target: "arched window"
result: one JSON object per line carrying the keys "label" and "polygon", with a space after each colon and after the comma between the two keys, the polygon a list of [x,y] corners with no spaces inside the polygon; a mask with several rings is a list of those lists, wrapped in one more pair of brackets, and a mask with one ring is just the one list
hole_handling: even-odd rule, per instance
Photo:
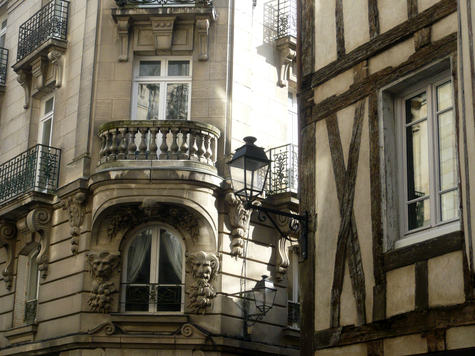
{"label": "arched window", "polygon": [[27,298],[25,308],[25,323],[28,324],[34,323],[36,319],[37,304],[39,284],[39,272],[37,260],[38,254],[41,248],[39,247],[33,250],[28,257],[28,281],[27,292],[26,294]]}
{"label": "arched window", "polygon": [[139,312],[170,312],[183,311],[184,291],[183,285],[184,277],[184,249],[181,241],[175,234],[158,226],[150,226],[138,232],[126,247],[124,265],[125,272],[123,276],[121,311],[126,312],[130,311]]}

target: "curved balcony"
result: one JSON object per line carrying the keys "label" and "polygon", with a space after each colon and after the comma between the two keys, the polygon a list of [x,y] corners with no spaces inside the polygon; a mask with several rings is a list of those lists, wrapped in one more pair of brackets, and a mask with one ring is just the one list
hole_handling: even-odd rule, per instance
{"label": "curved balcony", "polygon": [[101,140],[100,160],[98,164],[97,171],[108,169],[119,169],[142,168],[161,167],[177,169],[204,170],[216,174],[217,170],[215,166],[217,155],[218,140],[220,136],[220,130],[212,125],[193,121],[175,120],[125,120],[106,123],[100,127],[98,133]]}

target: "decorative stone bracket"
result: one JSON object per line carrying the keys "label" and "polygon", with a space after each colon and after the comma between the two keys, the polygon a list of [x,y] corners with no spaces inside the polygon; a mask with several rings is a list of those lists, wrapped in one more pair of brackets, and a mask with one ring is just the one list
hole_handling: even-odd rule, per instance
{"label": "decorative stone bracket", "polygon": [[119,61],[122,62],[127,62],[128,60],[128,47],[129,45],[128,40],[128,36],[130,25],[130,21],[128,17],[124,18],[118,18],[117,21],[117,26],[120,43],[119,57]]}
{"label": "decorative stone bracket", "polygon": [[6,289],[10,290],[12,286],[13,276],[13,265],[15,253],[16,239],[17,231],[15,226],[10,222],[4,221],[0,221],[0,248],[5,247],[7,256],[6,266],[2,272],[6,285]]}
{"label": "decorative stone bracket", "polygon": [[210,282],[216,279],[217,274],[219,267],[219,260],[215,254],[208,254],[202,251],[195,254],[187,256],[186,263],[189,269],[188,273],[191,273],[194,281],[191,285],[189,292],[189,302],[187,305],[191,310],[197,314],[201,311],[204,315],[207,308],[211,306],[211,300],[216,297],[216,293]]}
{"label": "decorative stone bracket", "polygon": [[249,228],[250,218],[253,210],[246,210],[243,206],[241,200],[237,198],[233,193],[227,193],[224,200],[228,203],[229,209],[229,215],[230,223],[233,228],[231,233],[232,239],[232,247],[231,256],[242,257],[243,253],[244,239],[247,234]]}
{"label": "decorative stone bracket", "polygon": [[46,278],[49,262],[49,254],[51,230],[52,215],[50,211],[44,208],[37,208],[29,213],[25,219],[21,220],[17,223],[18,230],[24,234],[24,239],[26,244],[33,242],[39,242],[41,247],[37,257],[37,262],[41,277]]}
{"label": "decorative stone bracket", "polygon": [[206,61],[209,59],[208,50],[209,45],[208,44],[208,34],[209,30],[210,22],[208,18],[206,18],[200,19],[202,18],[196,20],[196,25],[199,38],[199,60],[202,61]]}
{"label": "decorative stone bracket", "polygon": [[70,233],[72,237],[71,242],[71,250],[73,254],[78,254],[78,247],[81,231],[81,226],[84,220],[85,210],[86,195],[83,193],[78,193],[73,196],[69,196],[68,198],[61,201],[61,204],[64,210],[67,210],[69,215],[69,223],[71,227]]}
{"label": "decorative stone bracket", "polygon": [[[288,268],[290,264],[289,255],[289,249],[298,249],[298,245],[293,246],[289,241],[283,238],[278,235],[278,244],[276,260],[277,269],[276,278],[278,281],[282,281],[285,277],[287,273]],[[298,235],[290,229],[289,225],[295,222],[295,220],[282,216],[276,216],[275,221],[283,233],[288,236],[294,238],[298,238]],[[288,209],[283,210],[294,214],[296,213]]]}
{"label": "decorative stone bracket", "polygon": [[279,60],[278,67],[278,86],[283,87],[288,85],[290,71],[292,64],[296,57],[296,40],[293,36],[289,36],[278,39],[276,42],[276,46],[278,51]]}

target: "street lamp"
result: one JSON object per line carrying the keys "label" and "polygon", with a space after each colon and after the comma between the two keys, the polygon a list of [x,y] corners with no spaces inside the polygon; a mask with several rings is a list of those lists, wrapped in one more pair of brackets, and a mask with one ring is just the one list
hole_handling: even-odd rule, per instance
{"label": "street lamp", "polygon": [[[271,162],[262,148],[255,145],[256,137],[244,137],[245,145],[237,149],[232,159],[228,163],[231,179],[233,192],[243,203],[245,209],[253,209],[259,211],[258,217],[260,221],[264,221],[268,218],[272,224],[284,239],[294,242],[298,242],[300,247],[300,261],[306,260],[307,256],[308,222],[308,215],[306,211],[301,215],[289,213],[252,204],[262,193],[264,189]],[[295,240],[286,236],[282,231],[269,214],[284,216],[289,218],[289,227],[291,231],[296,232],[300,230],[301,234],[299,238]],[[262,212],[266,216],[261,216]]]}

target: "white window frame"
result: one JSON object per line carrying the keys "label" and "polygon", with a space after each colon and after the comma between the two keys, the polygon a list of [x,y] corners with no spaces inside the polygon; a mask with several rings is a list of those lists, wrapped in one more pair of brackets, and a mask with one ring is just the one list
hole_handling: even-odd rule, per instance
{"label": "white window frame", "polygon": [[[431,89],[449,80],[453,81],[450,74],[450,60],[443,60],[433,65],[423,68],[419,72],[408,76],[382,89],[379,96],[380,140],[381,144],[380,159],[382,179],[383,229],[385,234],[384,247],[385,251],[406,246],[450,233],[461,229],[459,209],[457,218],[445,221],[440,221],[438,167],[438,149],[437,126],[433,126],[436,119],[431,107],[428,113],[428,133],[429,147],[430,175],[431,223],[427,226],[409,231],[406,203],[407,191],[407,168],[405,144],[405,100],[415,96],[429,88],[428,96],[432,102],[435,98]],[[455,98],[453,94],[453,99],[454,121],[455,123]],[[460,201],[459,181],[457,173],[457,189]],[[455,157],[457,168],[459,165],[458,158],[456,153]]]}
{"label": "white window frame", "polygon": [[[40,245],[31,251],[28,256],[27,267],[28,265],[27,272],[28,270],[27,277],[27,282],[25,296],[25,313],[26,311],[26,304],[36,301],[36,314],[37,316],[38,303],[40,276],[40,272],[36,260],[40,252]],[[29,295],[32,293],[31,289],[32,285],[31,284],[31,280],[33,277],[34,273],[36,277],[36,282],[34,286],[35,288],[34,293],[34,297]],[[32,323],[36,323],[36,315],[34,321],[33,319]],[[36,266],[35,270],[33,270],[32,266]],[[33,259],[35,263],[32,264]],[[25,318],[25,324],[27,321]]]}
{"label": "white window frame", "polygon": [[[48,146],[51,146],[52,142],[52,137],[54,121],[55,99],[54,95],[49,95],[41,101],[40,110],[40,117],[38,131],[38,143]],[[47,144],[43,140],[43,136],[45,124],[48,120],[51,120],[51,126],[49,138]],[[51,111],[45,114],[46,103],[51,99],[53,99],[53,106]]]}
{"label": "white window frame", "polygon": [[[175,230],[160,224],[147,224],[135,229],[131,232],[129,240],[125,246],[123,256],[123,267],[121,293],[121,298],[120,309],[121,313],[134,314],[181,314],[184,312],[185,292],[185,245],[181,235]],[[155,229],[155,234],[158,230],[158,236],[156,235],[152,236],[151,255],[150,278],[151,279],[150,283],[158,283],[158,276],[159,248],[160,230],[166,230],[175,236],[181,244],[182,248],[182,266],[181,297],[181,305],[179,311],[158,311],[155,304],[149,304],[149,311],[126,311],[126,295],[128,256],[129,247],[138,235],[148,229]]]}
{"label": "white window frame", "polygon": [[[287,297],[289,302],[295,303],[300,305],[299,282],[299,247],[295,245],[288,248],[289,261],[288,276],[291,276],[292,281],[287,280],[288,284],[292,283],[291,288],[288,292]],[[300,330],[300,326],[299,323],[293,322],[288,321],[288,327],[293,329]],[[290,287],[290,285],[287,286]]]}
{"label": "white window frame", "polygon": [[[294,91],[289,91],[288,94],[288,142],[298,146],[298,138],[299,134],[298,129],[298,106],[297,95]],[[292,100],[292,102],[289,101]]]}
{"label": "white window frame", "polygon": [[[169,120],[166,116],[167,100],[167,92],[166,87],[168,83],[187,83],[189,87],[187,110],[188,115],[186,120],[190,120],[191,110],[192,77],[193,65],[192,56],[140,56],[135,58],[133,74],[134,79],[132,89],[132,107],[131,111],[133,120],[137,120],[139,87],[139,84],[147,83],[160,85],[159,109],[158,120]],[[161,76],[139,76],[140,61],[161,61]],[[189,76],[168,76],[168,61],[189,61]]]}
{"label": "white window frame", "polygon": [[[8,15],[3,15],[5,16],[0,17],[0,37],[1,39],[4,35],[4,45],[0,47],[6,48],[6,34],[8,26]],[[1,28],[1,26],[6,19],[7,21],[7,23],[5,27],[3,28]]]}

